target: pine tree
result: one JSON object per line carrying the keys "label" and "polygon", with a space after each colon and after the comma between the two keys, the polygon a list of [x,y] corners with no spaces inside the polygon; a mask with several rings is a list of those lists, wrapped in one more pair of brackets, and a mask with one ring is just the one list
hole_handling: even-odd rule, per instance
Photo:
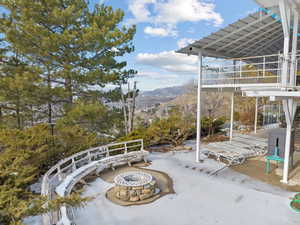
{"label": "pine tree", "polygon": [[[40,83],[39,74],[39,69],[28,65],[21,56],[15,53],[10,52],[10,55],[6,57],[2,57],[2,61],[3,63],[0,69],[0,85],[1,107],[2,113],[1,117],[6,117],[5,118],[6,123],[5,125],[9,127],[16,127],[20,129],[26,125],[25,121],[34,114],[33,106],[37,104],[37,97]],[[3,126],[4,119],[2,118],[1,122]]]}
{"label": "pine tree", "polygon": [[45,83],[40,96],[48,104],[48,121],[51,122],[53,104],[64,103],[66,112],[71,110],[75,98],[94,96],[103,96],[101,89],[108,83],[113,84],[126,83],[127,79],[133,75],[136,71],[123,69],[126,67],[126,62],[116,60],[115,58],[131,52],[135,49],[131,42],[135,33],[135,27],[127,28],[118,24],[123,20],[124,13],[118,9],[114,11],[111,7],[100,5],[95,5],[90,11],[89,3],[83,0],[0,0],[0,6],[4,7],[7,11],[1,18],[0,28],[6,42],[10,46],[25,57],[32,65],[37,66],[41,69],[41,76]]}

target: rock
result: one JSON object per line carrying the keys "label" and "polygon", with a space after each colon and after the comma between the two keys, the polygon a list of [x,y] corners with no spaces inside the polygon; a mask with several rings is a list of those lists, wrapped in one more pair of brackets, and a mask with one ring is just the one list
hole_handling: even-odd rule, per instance
{"label": "rock", "polygon": [[139,186],[135,187],[132,187],[132,190],[142,190],[143,188],[143,186]]}
{"label": "rock", "polygon": [[128,191],[122,190],[119,191],[119,195],[120,197],[127,196],[128,195]]}
{"label": "rock", "polygon": [[143,194],[141,195],[140,196],[140,200],[143,200],[148,198],[152,196],[152,194]]}
{"label": "rock", "polygon": [[139,196],[134,196],[130,197],[129,201],[135,202],[140,200]]}
{"label": "rock", "polygon": [[117,187],[121,190],[127,190],[129,188],[125,186],[119,186]]}
{"label": "rock", "polygon": [[143,191],[142,189],[142,194],[150,194],[151,193],[151,189],[144,189]]}
{"label": "rock", "polygon": [[125,197],[120,197],[120,199],[124,201],[128,201],[129,200],[129,196],[123,196]]}
{"label": "rock", "polygon": [[136,196],[137,196],[137,192],[135,190],[131,190],[130,189],[129,194],[131,197]]}

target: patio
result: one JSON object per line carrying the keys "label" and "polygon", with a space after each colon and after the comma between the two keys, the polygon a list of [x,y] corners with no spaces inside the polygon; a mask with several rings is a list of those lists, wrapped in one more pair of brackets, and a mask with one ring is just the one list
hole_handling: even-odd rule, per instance
{"label": "patio", "polygon": [[[83,194],[86,196],[96,196],[94,200],[88,203],[86,207],[75,210],[75,215],[74,222],[79,225],[95,225],[100,223],[110,225],[134,225],[138,224],[149,225],[163,225],[167,224],[180,225],[209,224],[239,225],[241,224],[248,225],[252,224],[261,225],[269,224],[276,225],[295,225],[300,223],[299,215],[292,212],[289,208],[289,197],[292,197],[294,193],[267,184],[256,180],[250,177],[234,171],[229,168],[223,170],[219,173],[215,174],[213,172],[225,166],[221,163],[208,158],[201,164],[194,162],[195,151],[171,153],[152,153],[149,157],[152,162],[148,169],[158,170],[166,173],[173,179],[175,194],[166,195],[152,203],[146,205],[123,207],[115,204],[106,199],[105,194],[106,190],[114,185],[98,178],[87,186]],[[190,141],[189,145],[195,146],[195,141]]]}

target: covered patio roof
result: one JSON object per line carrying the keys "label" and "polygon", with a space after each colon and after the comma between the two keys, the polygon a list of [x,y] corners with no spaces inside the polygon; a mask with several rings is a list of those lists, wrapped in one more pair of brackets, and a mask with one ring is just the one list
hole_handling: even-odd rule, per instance
{"label": "covered patio roof", "polygon": [[191,55],[198,55],[198,49],[202,49],[202,55],[207,57],[226,58],[239,58],[251,56],[277,54],[283,50],[283,40],[284,38],[283,31],[279,16],[276,9],[269,10],[265,9],[260,9],[260,10],[221,29],[177,51],[179,53]]}

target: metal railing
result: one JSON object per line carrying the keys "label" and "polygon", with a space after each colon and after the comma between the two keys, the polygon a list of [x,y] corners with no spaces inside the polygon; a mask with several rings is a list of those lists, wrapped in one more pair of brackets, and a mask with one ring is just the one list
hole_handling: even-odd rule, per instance
{"label": "metal railing", "polygon": [[247,84],[258,84],[262,83],[267,84],[267,83],[274,84],[280,84],[281,80],[281,71],[283,59],[283,54],[273,54],[275,55],[254,56],[252,57],[215,60],[208,61],[204,67],[203,81],[203,85],[230,84],[234,85]]}
{"label": "metal railing", "polygon": [[[94,161],[98,161],[107,157],[115,155],[126,154],[133,151],[142,151],[144,148],[142,139],[137,139],[139,140],[135,140],[117,143],[110,144],[89,149],[82,151],[62,160],[48,170],[43,177],[41,187],[41,194],[45,196],[50,200],[55,197],[55,189],[63,180],[67,176],[79,168],[89,164]],[[56,224],[60,217],[60,212],[51,212],[43,215],[43,225],[49,225]]]}

